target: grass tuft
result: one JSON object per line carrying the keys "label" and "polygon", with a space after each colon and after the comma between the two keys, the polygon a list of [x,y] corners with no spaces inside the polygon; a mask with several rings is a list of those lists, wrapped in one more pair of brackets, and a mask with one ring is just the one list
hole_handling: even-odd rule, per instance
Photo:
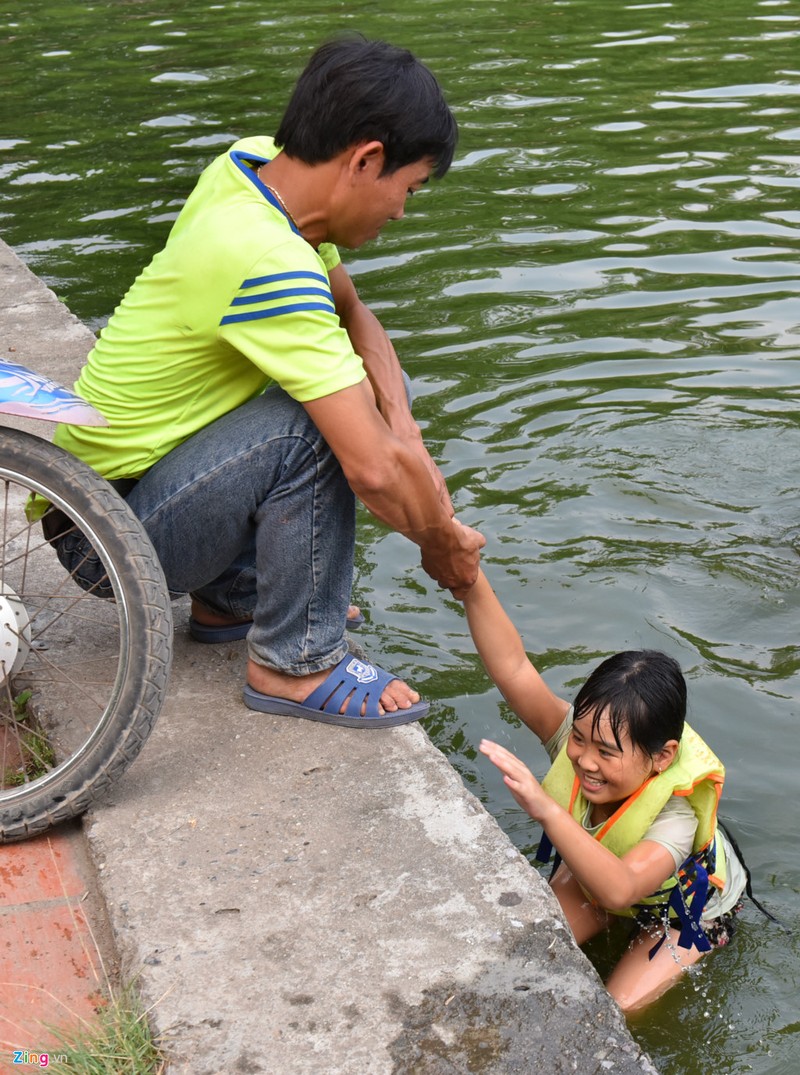
{"label": "grass tuft", "polygon": [[56,1075],[160,1075],[165,1071],[166,1062],[152,1035],[147,1017],[134,987],[130,986],[115,995],[98,1013],[97,1023],[72,1032],[51,1029],[61,1043],[51,1060],[49,1070]]}

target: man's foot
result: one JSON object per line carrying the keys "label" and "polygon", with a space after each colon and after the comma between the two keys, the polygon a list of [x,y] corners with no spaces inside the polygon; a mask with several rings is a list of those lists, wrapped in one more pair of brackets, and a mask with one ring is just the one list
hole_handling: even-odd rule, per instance
{"label": "man's foot", "polygon": [[[247,663],[247,684],[261,694],[300,703],[304,702],[315,689],[329,677],[331,670],[329,669],[303,677],[288,676],[258,664],[251,659]],[[392,679],[381,692],[379,709],[381,713],[393,713],[408,709],[420,701],[420,695],[401,679]],[[346,700],[339,711],[343,712],[346,707]]]}

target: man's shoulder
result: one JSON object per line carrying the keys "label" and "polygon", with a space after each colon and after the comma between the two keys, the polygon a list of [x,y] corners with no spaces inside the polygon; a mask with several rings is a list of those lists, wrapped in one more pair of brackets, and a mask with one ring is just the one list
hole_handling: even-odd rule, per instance
{"label": "man's shoulder", "polygon": [[273,138],[265,135],[249,136],[238,140],[229,147],[228,154],[236,153],[245,156],[251,154],[254,159],[261,159],[268,160],[273,158],[278,151]]}
{"label": "man's shoulder", "polygon": [[205,263],[246,266],[262,259],[268,263],[299,263],[300,267],[319,270],[322,263],[316,252],[290,228],[282,214],[272,211],[252,177],[253,169],[248,161],[257,161],[274,151],[274,141],[265,135],[238,140],[206,170],[184,207],[171,237],[181,241],[181,257],[185,250],[197,246],[203,249]]}

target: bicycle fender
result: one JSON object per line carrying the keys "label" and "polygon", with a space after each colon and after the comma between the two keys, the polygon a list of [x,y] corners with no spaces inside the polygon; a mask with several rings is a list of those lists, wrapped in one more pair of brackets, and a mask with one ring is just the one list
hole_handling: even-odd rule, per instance
{"label": "bicycle fender", "polygon": [[21,365],[0,360],[0,412],[30,418],[83,426],[100,426],[109,424],[102,414],[84,400],[59,384],[40,375]]}

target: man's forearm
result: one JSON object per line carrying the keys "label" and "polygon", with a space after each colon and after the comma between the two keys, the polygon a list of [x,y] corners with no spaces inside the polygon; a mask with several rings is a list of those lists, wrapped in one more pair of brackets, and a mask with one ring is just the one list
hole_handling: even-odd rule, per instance
{"label": "man's forearm", "polygon": [[454,511],[444,478],[425,446],[420,429],[413,417],[407,393],[406,383],[400,363],[391,340],[379,320],[360,299],[352,282],[343,267],[339,266],[330,276],[341,324],[345,329],[355,352],[361,357],[374,397],[375,407],[393,434],[406,444],[423,463],[433,481],[439,499],[450,517]]}
{"label": "man's forearm", "polygon": [[403,436],[403,430],[395,427],[412,422],[401,367],[393,345],[380,321],[358,297],[348,278],[341,290],[346,298],[346,302],[341,299],[338,309],[341,324],[345,329],[355,352],[360,356],[374,392],[378,409],[389,426],[399,435]]}
{"label": "man's forearm", "polygon": [[383,446],[383,451],[370,468],[345,470],[353,490],[371,513],[391,528],[401,533],[424,550],[455,548],[459,544],[452,519],[442,503],[428,469],[418,455],[406,444],[398,438],[393,438],[393,450],[387,451],[387,441]]}
{"label": "man's forearm", "polygon": [[432,479],[439,499],[451,518],[454,511],[444,478],[425,446],[420,429],[413,416],[408,400],[405,379],[394,348],[379,321],[360,301],[348,321],[347,330],[355,349],[362,359],[368,379],[375,395],[376,407],[391,431],[422,461]]}
{"label": "man's forearm", "polygon": [[377,410],[371,386],[366,380],[355,386],[304,404],[310,416],[322,433],[336,456],[352,489],[370,511],[388,526],[403,534],[421,548],[423,567],[431,577],[458,597],[475,583],[479,563],[478,550],[485,544],[482,536],[468,527],[458,525],[451,517],[449,507],[443,503],[431,473],[421,458],[401,439],[392,432]]}

